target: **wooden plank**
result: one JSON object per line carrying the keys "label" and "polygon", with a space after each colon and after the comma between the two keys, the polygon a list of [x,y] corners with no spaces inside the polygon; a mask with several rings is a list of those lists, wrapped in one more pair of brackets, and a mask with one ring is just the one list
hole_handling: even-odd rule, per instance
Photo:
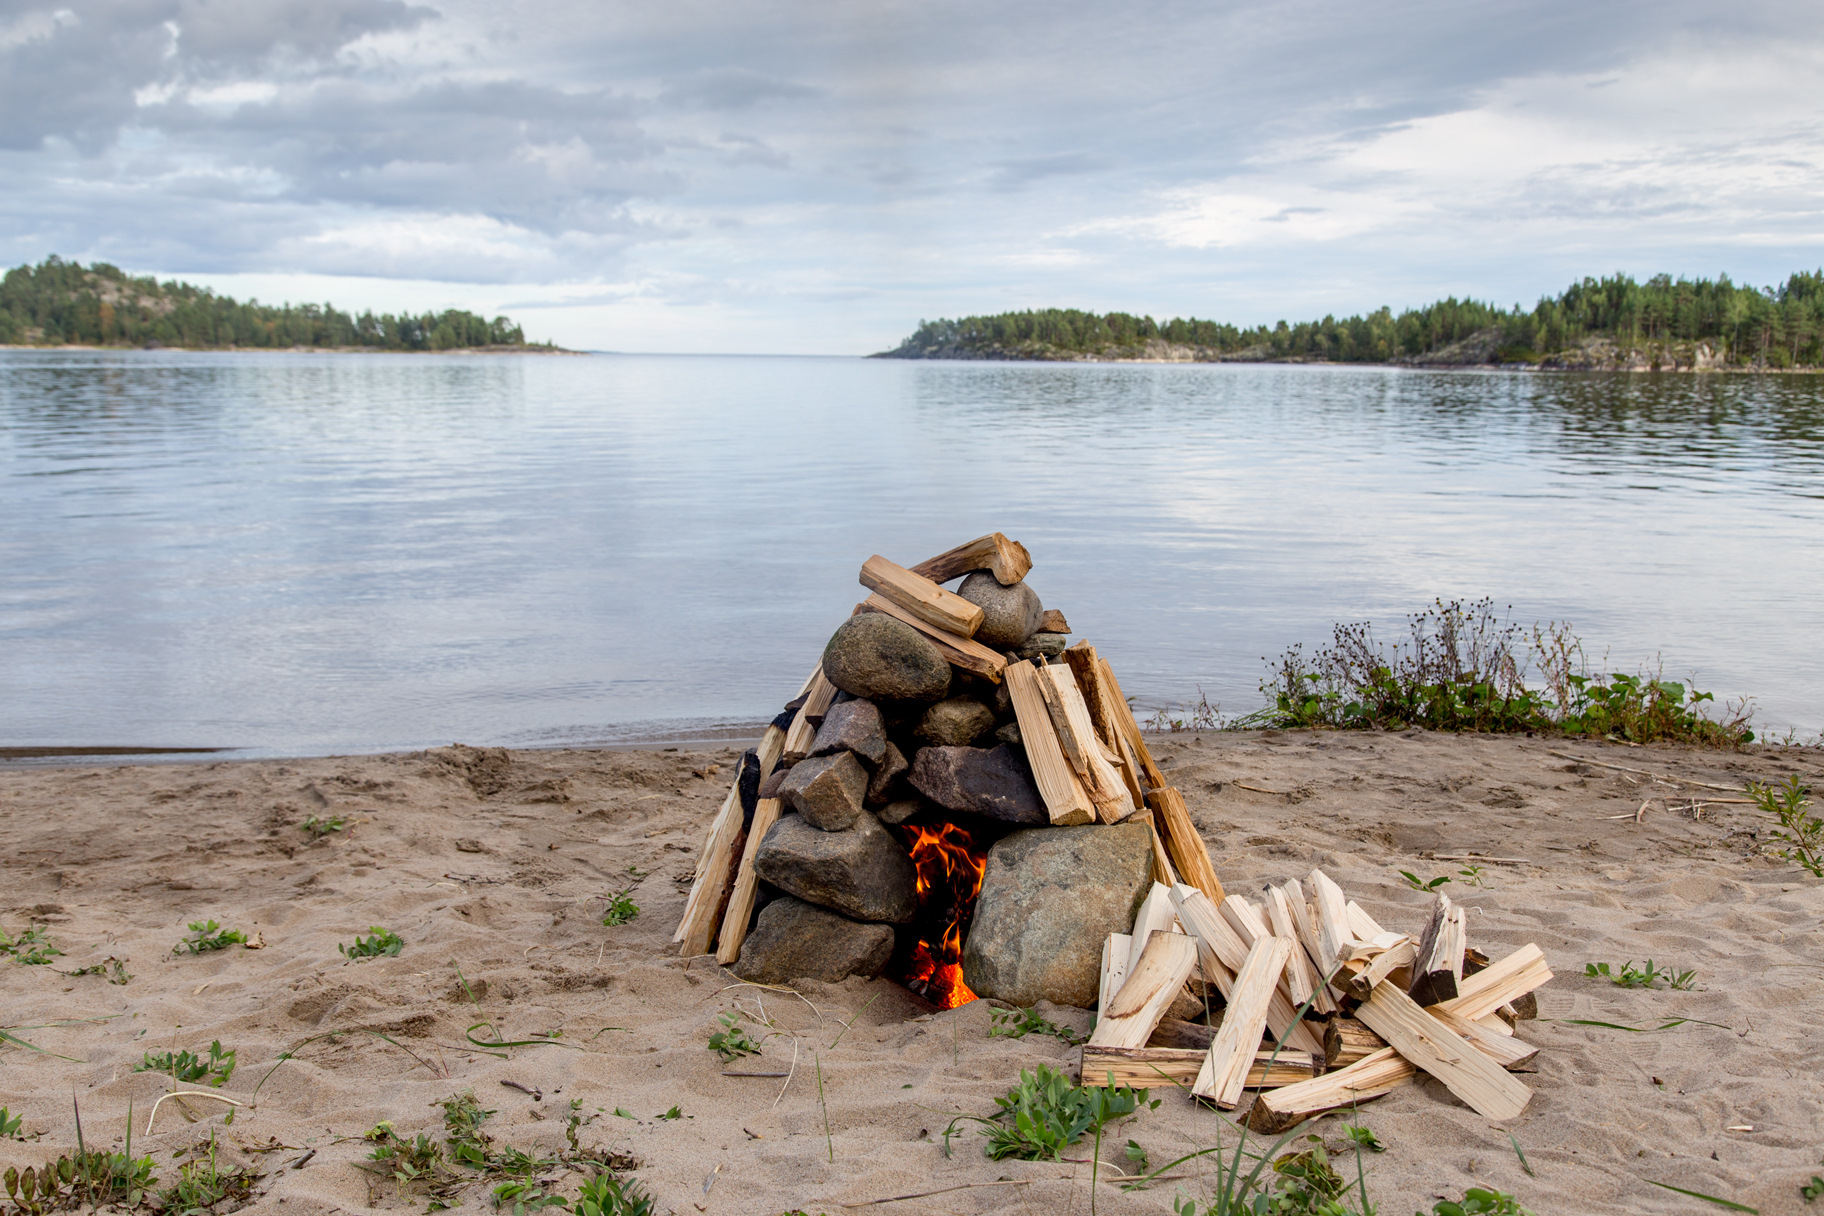
{"label": "wooden plank", "polygon": [[1345,898],[1340,888],[1320,869],[1312,869],[1306,880],[1312,890],[1312,903],[1316,916],[1316,926],[1321,954],[1316,960],[1320,971],[1327,976],[1332,976],[1355,937],[1349,925]]}
{"label": "wooden plank", "polygon": [[1169,885],[1154,883],[1135,916],[1126,973],[1132,973],[1151,933],[1158,931],[1173,931],[1179,923]]}
{"label": "wooden plank", "polygon": [[803,695],[806,699],[794,719],[783,740],[781,757],[795,763],[807,756],[813,744],[817,728],[810,719],[821,719],[826,713],[838,689],[827,679],[819,665]]}
{"label": "wooden plank", "polygon": [[1517,1117],[1529,1102],[1532,1092],[1493,1060],[1455,1034],[1439,1020],[1430,1016],[1394,984],[1379,984],[1356,1011],[1356,1017],[1382,1037],[1406,1060],[1435,1077],[1481,1116],[1498,1121]]}
{"label": "wooden plank", "polygon": [[1138,961],[1111,1000],[1110,1005],[1100,1013],[1089,1043],[1100,1046],[1142,1047],[1185,984],[1197,960],[1197,946],[1187,935],[1168,932],[1153,932],[1148,939]]}
{"label": "wooden plank", "polygon": [[1204,892],[1213,902],[1220,903],[1225,897],[1225,892],[1216,874],[1207,850],[1192,821],[1182,795],[1174,788],[1162,787],[1151,790],[1147,795],[1147,805],[1157,813],[1156,825],[1162,827],[1167,851],[1181,880]]}
{"label": "wooden plank", "polygon": [[1040,689],[1038,669],[1029,661],[1008,665],[1005,674],[1028,762],[1053,826],[1091,823],[1097,818],[1095,809],[1082,783],[1065,758]]}
{"label": "wooden plank", "polygon": [[1148,791],[1164,787],[1166,782],[1146,746],[1137,721],[1125,696],[1106,658],[1099,658],[1098,664],[1118,713],[1119,724],[1124,738],[1138,760],[1144,786]]}
{"label": "wooden plank", "polygon": [[862,585],[935,627],[964,638],[973,638],[984,618],[984,611],[980,606],[877,554],[870,557],[861,568],[859,580]]}
{"label": "wooden plank", "polygon": [[[1250,947],[1260,941],[1275,936],[1259,908],[1241,896],[1231,894],[1219,906],[1220,913],[1242,942]],[[1275,1000],[1275,1011],[1291,1011],[1290,1017],[1295,1017],[1311,993],[1297,994],[1289,977],[1293,974],[1293,963],[1290,958]],[[1287,938],[1296,954],[1302,956],[1302,950],[1294,939]],[[1274,1017],[1276,1032],[1283,1028],[1284,1022]],[[1317,1039],[1316,1031],[1306,1028],[1313,1042]],[[1300,1046],[1307,1046],[1301,1039]]]}
{"label": "wooden plank", "polygon": [[1389,1046],[1340,1070],[1300,1083],[1264,1092],[1255,1102],[1244,1122],[1249,1129],[1259,1134],[1275,1136],[1314,1116],[1335,1108],[1354,1105],[1383,1095],[1412,1081],[1417,1072]]}
{"label": "wooden plank", "polygon": [[1005,656],[976,641],[934,626],[879,594],[874,592],[859,607],[860,611],[880,612],[900,620],[923,633],[952,665],[998,683],[1007,664]]}
{"label": "wooden plank", "polygon": [[1291,901],[1284,889],[1269,886],[1265,892],[1265,907],[1270,927],[1275,935],[1294,942],[1295,948],[1287,970],[1288,993],[1296,1006],[1310,998],[1312,1010],[1321,1015],[1333,1012],[1336,1006],[1308,954],[1292,911]]}
{"label": "wooden plank", "polygon": [[767,831],[776,823],[782,812],[783,804],[780,799],[759,799],[753,820],[746,834],[746,842],[727,910],[722,920],[716,957],[719,964],[730,965],[736,961],[748,930],[757,896],[758,878],[753,869],[754,858]]}
{"label": "wooden plank", "polygon": [[[706,953],[721,917],[728,886],[716,887],[721,875],[732,883],[739,864],[734,852],[745,816],[739,793],[740,765],[723,804],[705,836],[698,853],[695,877],[683,915],[671,941],[685,945],[687,955]],[[762,781],[768,776],[781,758],[789,732],[770,725],[757,749]],[[812,690],[822,671],[820,666],[807,683],[805,696]],[[687,947],[700,940],[700,947],[692,952]]]}
{"label": "wooden plank", "polygon": [[[1152,1087],[1169,1084],[1188,1087],[1195,1083],[1208,1050],[1164,1047],[1108,1047],[1091,1044],[1083,1046],[1079,1062],[1080,1083],[1086,1086],[1107,1086],[1112,1072],[1115,1086]],[[1309,1080],[1320,1072],[1320,1061],[1308,1052],[1280,1051],[1276,1058],[1270,1049],[1258,1049],[1244,1081],[1244,1089],[1276,1088]]]}
{"label": "wooden plank", "polygon": [[[1322,964],[1322,950],[1314,909],[1297,879],[1290,879],[1283,886],[1288,908],[1315,975],[1321,980],[1326,979],[1333,970]],[[1326,999],[1333,1007],[1342,994],[1340,990],[1326,983],[1324,987]]]}
{"label": "wooden plank", "polygon": [[1125,980],[1131,952],[1132,935],[1111,932],[1104,944],[1099,982],[1097,1011],[1107,1010]]}
{"label": "wooden plank", "polygon": [[1348,900],[1345,905],[1348,922],[1352,933],[1359,941],[1372,942],[1389,932],[1381,926],[1355,901]]}
{"label": "wooden plank", "polygon": [[1114,705],[1112,693],[1102,675],[1100,660],[1093,645],[1082,641],[1065,650],[1064,657],[1088,710],[1097,738],[1114,756],[1114,766],[1128,792],[1130,800],[1137,805],[1144,805],[1144,793],[1138,765],[1121,729],[1120,711]]}
{"label": "wooden plank", "polygon": [[1494,1013],[1500,1007],[1548,982],[1553,977],[1538,946],[1530,943],[1460,982],[1458,996],[1437,1006],[1473,1021]]}
{"label": "wooden plank", "polygon": [[1407,993],[1422,1007],[1457,997],[1462,968],[1464,940],[1460,909],[1454,908],[1447,894],[1437,893],[1427,923],[1419,939],[1413,964],[1413,979]]}
{"label": "wooden plank", "polygon": [[1254,1059],[1267,1023],[1268,1005],[1278,986],[1290,952],[1288,942],[1271,937],[1254,943],[1238,973],[1222,1025],[1207,1054],[1191,1092],[1224,1109],[1233,1109],[1239,1102],[1249,1067]]}
{"label": "wooden plank", "polygon": [[[1049,690],[1049,699],[1059,706],[1073,740],[1083,750],[1085,789],[1104,823],[1119,822],[1135,810],[1135,804],[1118,772],[1102,754],[1086,702],[1069,667],[1064,665],[1048,665],[1037,669],[1044,691]],[[1061,741],[1065,732],[1059,731]]]}
{"label": "wooden plank", "polygon": [[938,583],[942,583],[974,570],[987,568],[1002,585],[1010,586],[1021,581],[1031,569],[1032,561],[1026,548],[998,531],[958,546],[912,567],[910,571]]}
{"label": "wooden plank", "polygon": [[1042,612],[1041,620],[1036,632],[1047,633],[1068,634],[1072,632],[1063,613],[1054,609],[1047,609]]}

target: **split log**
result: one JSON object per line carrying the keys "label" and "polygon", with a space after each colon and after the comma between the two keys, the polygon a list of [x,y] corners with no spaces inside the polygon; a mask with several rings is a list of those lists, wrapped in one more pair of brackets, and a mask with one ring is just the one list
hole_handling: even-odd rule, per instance
{"label": "split log", "polygon": [[1039,669],[1030,662],[1018,662],[1006,667],[1006,680],[1030,768],[1053,826],[1092,823],[1098,817],[1082,782],[1064,756],[1041,690]]}
{"label": "split log", "polygon": [[1155,882],[1138,911],[1134,922],[1129,957],[1125,970],[1127,974],[1132,974],[1151,934],[1157,931],[1171,931],[1178,926],[1178,918],[1170,887]]}
{"label": "split log", "polygon": [[[813,744],[817,728],[811,719],[822,720],[838,690],[825,676],[820,663],[802,694],[805,698],[782,742],[781,757],[795,763],[807,756]],[[771,766],[763,764],[763,777],[770,774]]]}
{"label": "split log", "polygon": [[1459,1037],[1392,984],[1380,984],[1358,1008],[1355,1015],[1384,1039],[1407,1061],[1437,1078],[1455,1095],[1484,1117],[1499,1121],[1519,1116],[1531,1098],[1531,1091],[1488,1056]]}
{"label": "split log", "polygon": [[1103,658],[1097,661],[1118,713],[1117,717],[1124,738],[1137,759],[1145,788],[1150,791],[1164,787],[1166,782],[1146,746],[1137,721],[1107,660]]}
{"label": "split log", "polygon": [[1331,1109],[1350,1106],[1381,1096],[1411,1081],[1417,1073],[1414,1067],[1388,1046],[1340,1070],[1286,1087],[1266,1091],[1255,1101],[1244,1122],[1250,1130],[1263,1135],[1278,1135],[1306,1120]]}
{"label": "split log", "polygon": [[1103,678],[1101,664],[1094,646],[1084,640],[1065,650],[1064,657],[1087,706],[1097,737],[1114,755],[1116,769],[1135,805],[1144,805],[1144,794],[1138,762],[1124,736],[1120,716],[1125,710],[1116,708],[1113,693]]}
{"label": "split log", "polygon": [[782,813],[783,803],[778,799],[760,799],[757,803],[753,820],[746,834],[746,841],[727,911],[722,918],[716,960],[723,965],[731,965],[737,960],[751,920],[757,895],[758,877],[753,868],[754,858],[763,839]]}
{"label": "split log", "polygon": [[1126,977],[1130,960],[1132,938],[1130,934],[1111,933],[1104,943],[1099,981],[1098,1010],[1103,1011],[1109,1009],[1114,996],[1120,989]]}
{"label": "split log", "polygon": [[1326,1064],[1331,1069],[1344,1068],[1388,1046],[1385,1040],[1355,1018],[1338,1016],[1331,1018],[1326,1027],[1324,1039]]}
{"label": "split log", "polygon": [[1135,811],[1131,821],[1144,822],[1149,828],[1154,861],[1153,872],[1154,881],[1164,883],[1168,888],[1178,885],[1178,878],[1165,849],[1162,837],[1155,821],[1155,812],[1150,808],[1144,807]]}
{"label": "split log", "polygon": [[1188,979],[1197,959],[1197,948],[1188,935],[1155,931],[1148,939],[1138,961],[1100,1015],[1089,1042],[1097,1046],[1142,1047]]}
{"label": "split log", "polygon": [[1541,950],[1534,944],[1528,944],[1462,981],[1458,996],[1437,1006],[1473,1021],[1482,1019],[1502,1006],[1548,982],[1553,977]]}
{"label": "split log", "polygon": [[1010,586],[1021,581],[1031,569],[1032,563],[1030,555],[1023,545],[1011,540],[1001,533],[995,532],[954,548],[912,567],[912,572],[940,584],[976,569],[988,569],[1001,585]]}
{"label": "split log", "polygon": [[858,607],[858,611],[879,612],[896,618],[918,630],[937,648],[952,665],[998,683],[1007,664],[1004,656],[979,642],[933,625],[876,592]]}
{"label": "split log", "polygon": [[879,555],[873,555],[862,565],[859,580],[862,585],[937,628],[964,638],[972,638],[983,622],[984,609],[954,592],[946,591],[935,582],[898,565]]}
{"label": "split log", "polygon": [[[1155,1087],[1162,1083],[1188,1087],[1194,1083],[1208,1054],[1205,1050],[1163,1047],[1117,1048],[1092,1045],[1082,1048],[1079,1071],[1080,1083],[1086,1086],[1108,1086],[1110,1073],[1116,1086]],[[1308,1053],[1283,1050],[1276,1055],[1266,1048],[1256,1052],[1242,1087],[1248,1089],[1276,1088],[1309,1080],[1318,1073],[1319,1061]]]}
{"label": "split log", "polygon": [[1312,902],[1321,955],[1316,959],[1320,972],[1327,977],[1333,976],[1354,936],[1349,924],[1346,900],[1340,888],[1320,869],[1313,869],[1305,880],[1312,886]]}
{"label": "split log", "polygon": [[1079,758],[1071,752],[1073,745],[1081,754],[1082,767],[1078,771],[1100,818],[1106,823],[1118,822],[1134,811],[1135,804],[1117,770],[1104,756],[1095,732],[1088,707],[1069,667],[1048,665],[1036,669],[1055,725],[1062,720],[1058,735],[1074,768]]}
{"label": "split log", "polygon": [[[1245,944],[1251,946],[1260,940],[1281,935],[1274,933],[1262,909],[1240,896],[1231,894],[1218,907],[1225,920]],[[1303,950],[1294,936],[1285,936],[1293,950],[1280,986],[1280,994],[1287,1006],[1296,1011],[1306,1008],[1315,1009],[1317,1003],[1306,1004],[1313,996],[1309,978],[1303,969]]]}
{"label": "split log", "polygon": [[[1204,949],[1200,953],[1206,980],[1215,984],[1226,1000],[1233,1001],[1234,976],[1245,962],[1250,948],[1224,919],[1215,904],[1195,888],[1182,884],[1173,889],[1173,897],[1186,932],[1198,938]],[[1321,1038],[1298,1015],[1283,993],[1276,988],[1269,1001],[1267,1022],[1276,1040],[1283,1040],[1287,1047],[1316,1053],[1322,1050]]]}
{"label": "split log", "polygon": [[1169,1018],[1163,1018],[1147,1042],[1148,1047],[1191,1049],[1201,1052],[1206,1052],[1220,1025],[1221,1012],[1217,1011],[1215,1026]]}
{"label": "split log", "polygon": [[1402,938],[1398,943],[1385,947],[1376,944],[1364,950],[1360,943],[1356,944],[1357,956],[1345,961],[1335,977],[1349,994],[1364,1001],[1376,987],[1404,968],[1410,970],[1417,948],[1410,938]]}
{"label": "split log", "polygon": [[1235,1109],[1267,1023],[1268,1007],[1277,990],[1290,952],[1289,943],[1270,937],[1254,943],[1237,975],[1222,1025],[1207,1054],[1192,1090],[1195,1096],[1211,1101],[1222,1109]]}
{"label": "split log", "polygon": [[1350,929],[1355,938],[1363,942],[1381,944],[1378,940],[1390,933],[1382,927],[1353,900],[1347,900],[1345,906],[1346,914]]}
{"label": "split log", "polygon": [[1151,790],[1146,797],[1147,805],[1156,812],[1156,825],[1161,827],[1167,852],[1180,879],[1201,891],[1215,903],[1219,903],[1226,897],[1222,885],[1217,877],[1207,849],[1190,816],[1181,793],[1173,788],[1164,786]]}
{"label": "split log", "polygon": [[1467,938],[1462,908],[1454,906],[1447,895],[1439,893],[1435,899],[1429,920],[1419,940],[1413,965],[1413,980],[1408,991],[1418,1005],[1428,1006],[1457,997]]}
{"label": "split log", "polygon": [[1325,981],[1333,969],[1325,967],[1315,911],[1298,880],[1290,879],[1282,887],[1297,934],[1322,988],[1325,1000],[1334,1010],[1337,1001],[1343,994]]}
{"label": "split log", "polygon": [[1431,1016],[1481,1052],[1509,1071],[1525,1070],[1537,1057],[1539,1048],[1516,1038],[1511,1033],[1503,1034],[1489,1029],[1478,1022],[1467,1019],[1440,1006],[1433,1006],[1425,1011]]}
{"label": "split log", "polygon": [[1312,1010],[1320,1015],[1335,1012],[1336,1005],[1308,953],[1292,911],[1292,903],[1284,889],[1268,886],[1265,892],[1266,899],[1265,908],[1270,927],[1275,935],[1293,942],[1295,947],[1287,971],[1287,985],[1295,1006],[1310,998]]}
{"label": "split log", "polygon": [[1041,620],[1036,632],[1047,633],[1068,634],[1072,632],[1064,616],[1060,611],[1053,609],[1047,609],[1042,612]]}
{"label": "split log", "polygon": [[[736,777],[700,848],[695,869],[695,878],[681,919],[672,941],[681,944],[681,953],[689,958],[709,951],[739,868],[741,840],[745,816],[740,795],[740,769],[737,765]],[[768,727],[757,750],[762,781],[770,774],[785,749],[789,733],[776,725]],[[822,672],[820,666],[807,683],[807,693],[813,692]]]}

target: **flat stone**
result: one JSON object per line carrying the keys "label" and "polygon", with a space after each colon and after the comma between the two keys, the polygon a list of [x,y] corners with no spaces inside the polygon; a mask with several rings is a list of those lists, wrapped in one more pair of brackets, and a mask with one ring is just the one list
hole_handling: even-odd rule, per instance
{"label": "flat stone", "polygon": [[846,620],[830,639],[823,656],[824,676],[841,689],[859,698],[934,701],[944,698],[950,685],[950,663],[922,633],[901,621],[881,613],[862,613]]}
{"label": "flat stone", "polygon": [[1008,650],[1019,646],[1038,629],[1043,613],[1043,607],[1037,594],[1023,581],[1004,587],[989,571],[975,571],[965,577],[956,593],[983,608],[984,618],[973,639],[997,650]]}
{"label": "flat stone", "polygon": [[872,767],[879,765],[884,758],[888,744],[880,714],[873,702],[863,699],[851,699],[831,707],[819,727],[809,754],[814,758],[845,750],[853,753]]}
{"label": "flat stone", "polygon": [[786,814],[766,833],[755,855],[755,874],[787,893],[835,911],[854,920],[883,923],[911,923],[917,911],[915,868],[902,845],[873,815],[863,811],[848,831],[828,832],[817,829],[797,814]]}
{"label": "flat stone", "polygon": [[1068,648],[1069,639],[1066,635],[1051,633],[1035,633],[1014,649],[1013,653],[1020,659],[1052,658],[1060,655]]}
{"label": "flat stone", "polygon": [[919,798],[914,797],[892,801],[875,813],[882,823],[892,825],[902,824],[928,808],[930,804]]}
{"label": "flat stone", "polygon": [[863,805],[868,784],[868,773],[852,752],[843,752],[807,759],[795,765],[779,789],[779,795],[810,824],[826,832],[845,832],[863,813]]}
{"label": "flat stone", "polygon": [[975,813],[1006,822],[1037,825],[1049,824],[1049,816],[1023,759],[1005,744],[991,749],[964,747],[932,746],[920,749],[914,759],[910,776],[911,785],[932,802],[950,811]]}
{"label": "flat stone", "polygon": [[894,930],[883,924],[857,923],[824,908],[784,895],[763,907],[752,931],[746,937],[732,971],[740,978],[751,983],[784,984],[801,978],[834,983],[853,975],[872,977],[879,975],[891,957],[895,941]]}
{"label": "flat stone", "polygon": [[1097,999],[1102,948],[1109,932],[1129,932],[1139,906],[1150,887],[1152,859],[1150,831],[1143,823],[1018,830],[991,846],[963,957],[965,982],[979,996],[1030,1007],[1041,999],[1083,1008],[1093,1007]]}
{"label": "flat stone", "polygon": [[994,726],[995,713],[981,702],[965,697],[950,697],[929,707],[920,720],[916,733],[923,741],[942,746],[969,746]]}
{"label": "flat stone", "polygon": [[885,756],[876,768],[867,788],[866,800],[869,805],[877,805],[891,801],[897,788],[901,785],[900,779],[909,771],[910,764],[905,755],[897,745],[887,742]]}

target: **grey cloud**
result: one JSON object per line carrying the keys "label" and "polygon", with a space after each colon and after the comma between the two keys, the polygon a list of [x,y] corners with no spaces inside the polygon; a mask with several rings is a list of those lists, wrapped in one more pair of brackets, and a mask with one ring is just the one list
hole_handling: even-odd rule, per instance
{"label": "grey cloud", "polygon": [[804,100],[823,96],[824,90],[785,80],[777,79],[750,69],[725,68],[717,70],[691,73],[665,88],[659,95],[660,102],[671,106],[717,110],[744,110],[772,101]]}
{"label": "grey cloud", "polygon": [[1048,178],[1076,176],[1097,172],[1107,166],[1101,159],[1079,152],[1064,152],[1054,154],[1004,159],[996,164],[991,180],[993,187],[1002,190],[1016,190]]}

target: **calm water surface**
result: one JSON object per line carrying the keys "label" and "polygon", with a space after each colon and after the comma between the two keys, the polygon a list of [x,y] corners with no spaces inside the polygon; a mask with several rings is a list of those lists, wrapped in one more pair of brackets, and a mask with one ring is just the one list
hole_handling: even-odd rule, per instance
{"label": "calm water surface", "polygon": [[829,359],[657,357],[536,358],[0,352],[0,745],[232,745],[282,755],[462,742],[522,745],[690,735],[766,717],[793,692],[861,592],[856,569],[875,551],[909,564],[985,531],[1006,530],[1034,553],[1033,587],[1112,660],[1128,692],[1147,705],[1208,695],[1232,712],[1256,708],[1263,656],[1324,638],[1335,619],[1373,619],[1388,634],[1434,597],[1493,595],[1522,621],[1570,618],[1593,654],[1631,671],[1661,655],[1667,674],[1758,703],[1761,726],[1824,727],[1824,379],[1810,377],[1541,376],[1300,367],[941,364]]}

